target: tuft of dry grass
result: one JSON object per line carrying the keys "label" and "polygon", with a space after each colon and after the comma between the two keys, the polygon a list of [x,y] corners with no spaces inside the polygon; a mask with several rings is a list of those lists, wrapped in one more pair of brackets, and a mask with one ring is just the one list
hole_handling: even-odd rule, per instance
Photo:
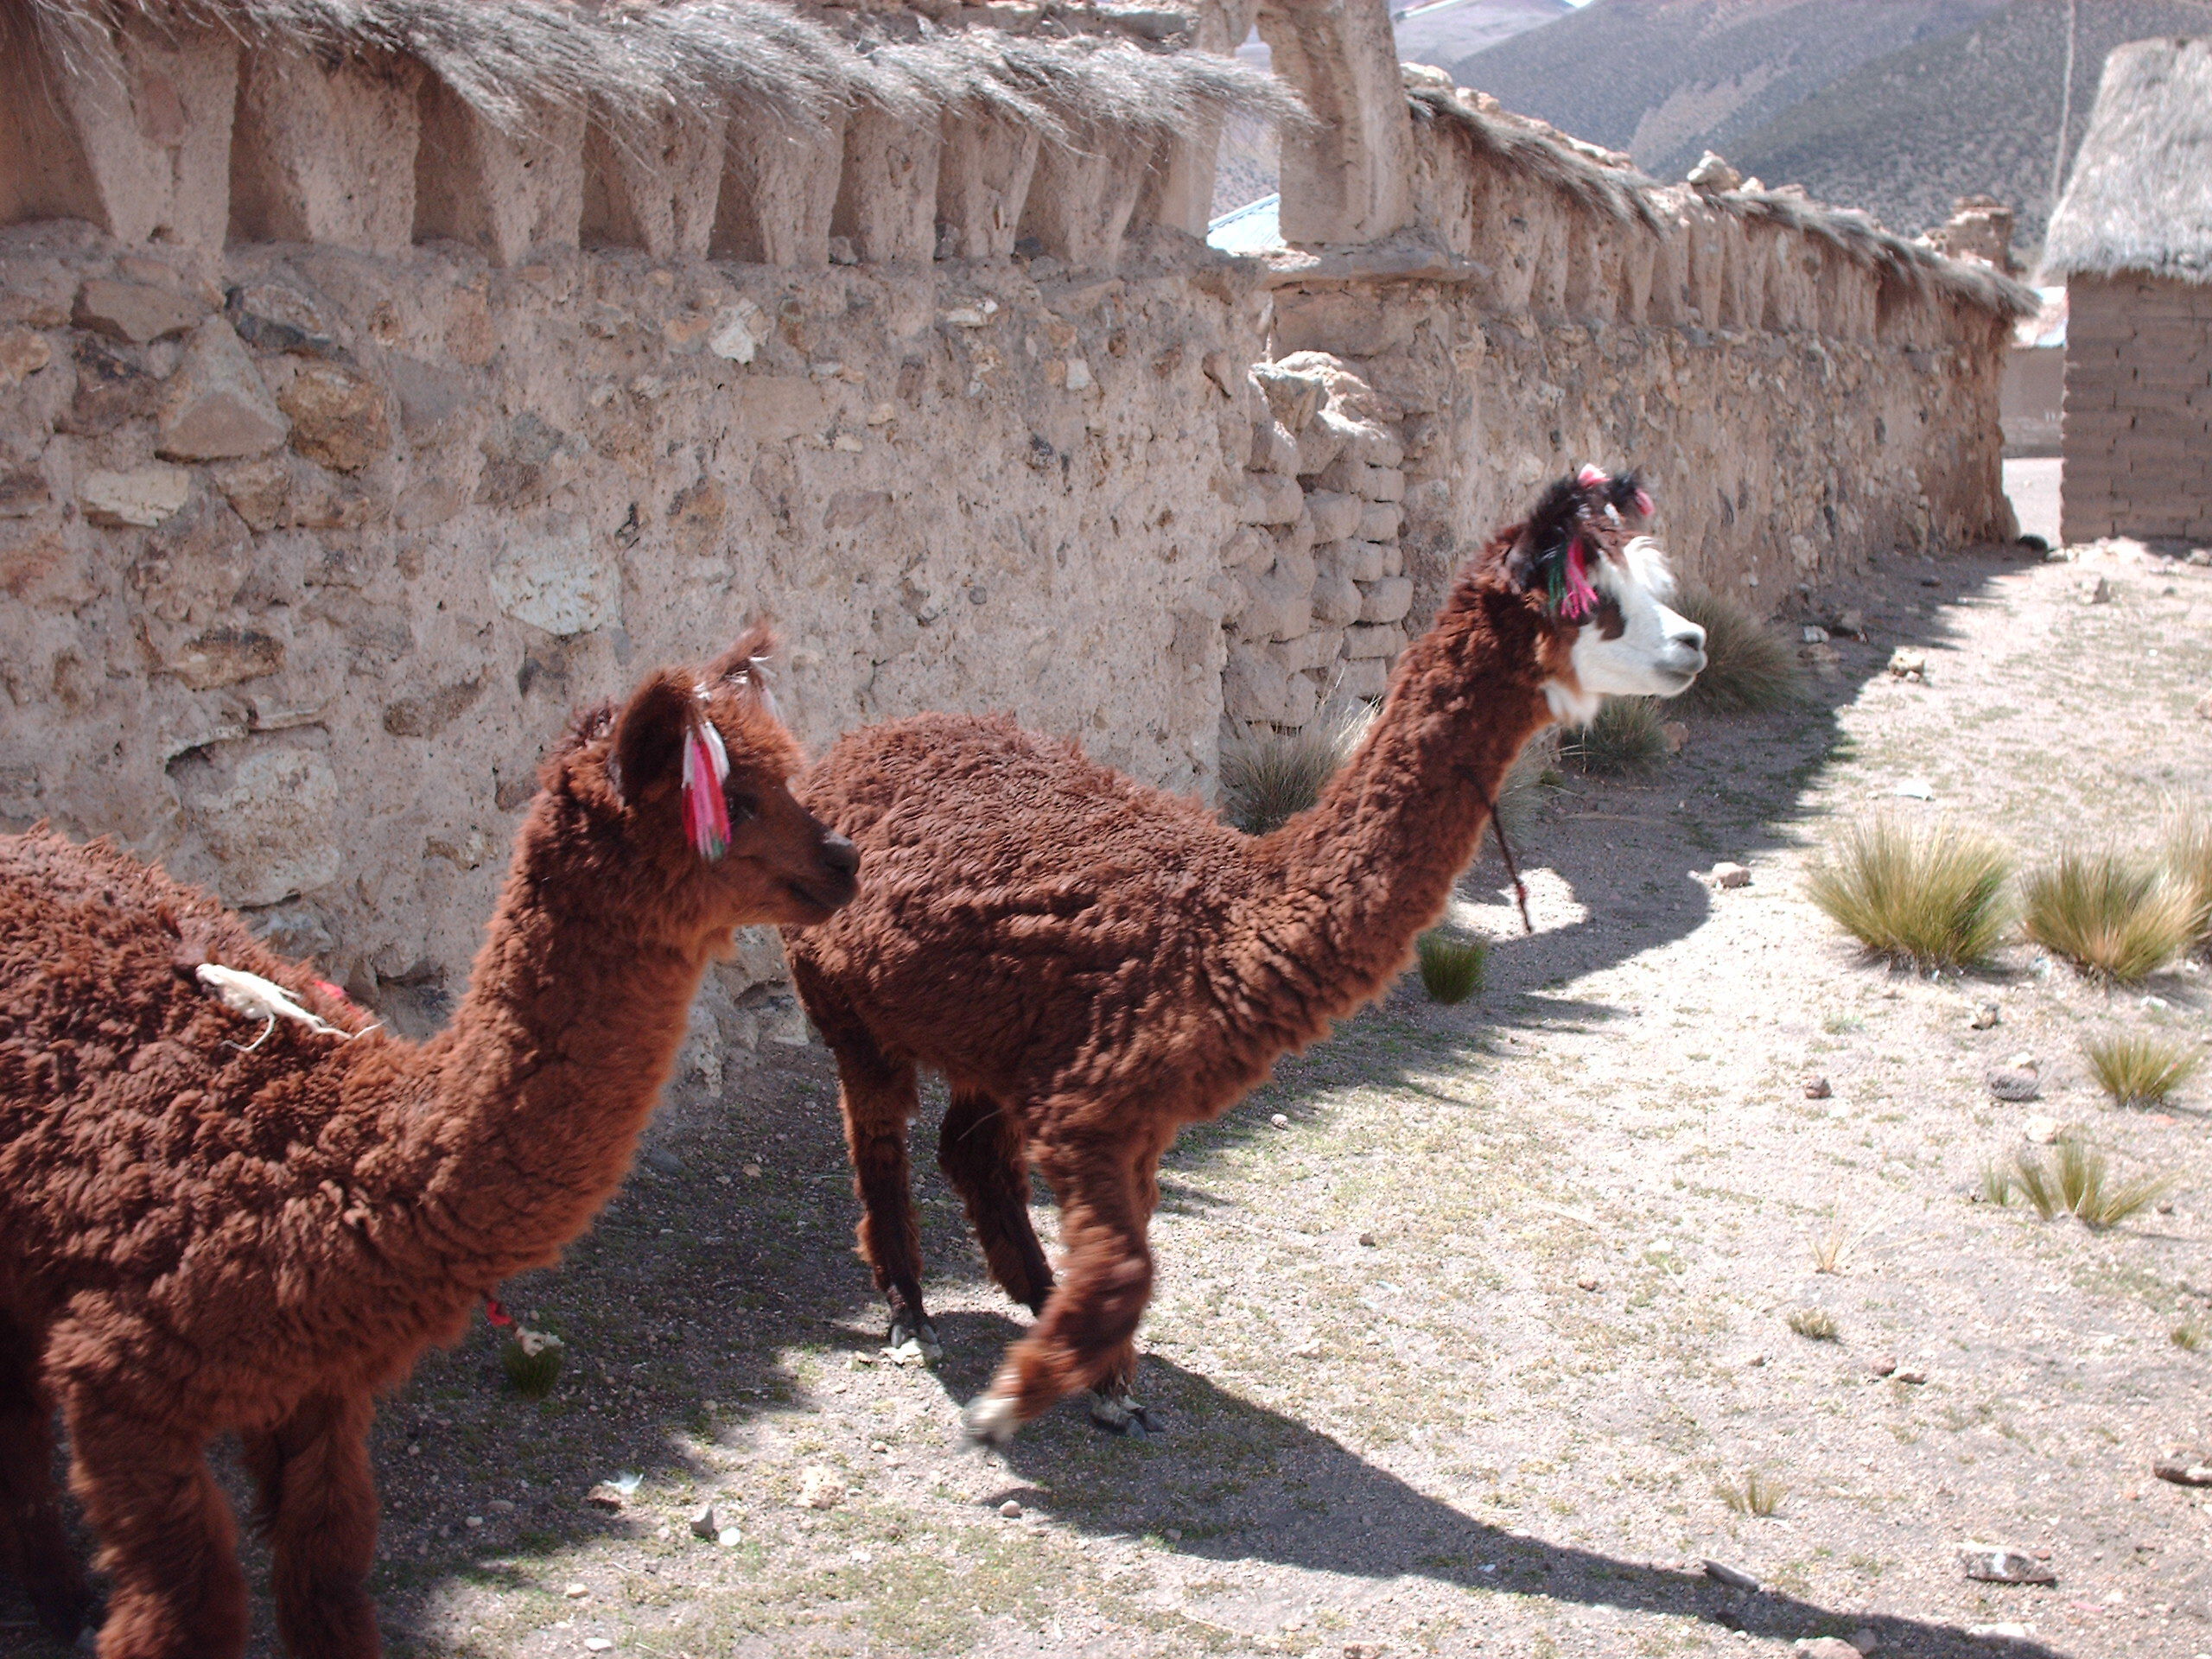
{"label": "tuft of dry grass", "polygon": [[1733,1512],[1767,1518],[1777,1514],[1789,1489],[1767,1471],[1755,1468],[1748,1470],[1737,1480],[1716,1482],[1714,1491]]}
{"label": "tuft of dry grass", "polygon": [[1786,1322],[1790,1329],[1797,1334],[1815,1341],[1834,1341],[1840,1339],[1839,1328],[1834,1316],[1826,1310],[1819,1307],[1804,1307],[1793,1310],[1786,1316]]}
{"label": "tuft of dry grass", "polygon": [[1417,954],[1420,976],[1424,987],[1433,1000],[1446,1004],[1462,1003],[1482,988],[1488,950],[1481,940],[1459,938],[1440,926],[1423,932],[1417,940]]}
{"label": "tuft of dry grass", "polygon": [[1878,817],[1846,828],[1815,860],[1807,880],[1809,894],[1822,911],[1874,953],[1920,968],[1969,966],[1986,960],[2002,940],[2013,918],[2005,889],[2012,866],[2009,855],[1991,839],[1944,819],[1922,827]]}
{"label": "tuft of dry grass", "polygon": [[1843,1271],[1843,1262],[1848,1243],[1847,1236],[1840,1224],[1814,1236],[1809,1242],[1815,1274],[1839,1274]]}
{"label": "tuft of dry grass", "polygon": [[563,1370],[565,1351],[559,1338],[539,1332],[520,1331],[504,1343],[499,1354],[503,1369],[512,1385],[526,1399],[540,1399],[550,1393]]}
{"label": "tuft of dry grass", "polygon": [[2201,1058],[2177,1038],[2135,1031],[2090,1040],[2083,1046],[2092,1071],[2107,1094],[2120,1107],[2157,1107],[2200,1070]]}
{"label": "tuft of dry grass", "polygon": [[1656,700],[1647,696],[1607,697],[1590,723],[1566,732],[1560,741],[1560,756],[1585,773],[1594,776],[1619,777],[1643,774],[1656,769],[1667,756],[1667,741]]}
{"label": "tuft of dry grass", "polygon": [[2166,877],[2189,896],[2191,947],[2201,950],[2212,949],[2212,809],[2199,804],[2171,814],[2164,840],[2163,860]]}
{"label": "tuft of dry grass", "polygon": [[1985,1161],[1980,1167],[1979,1195],[1981,1201],[2000,1207],[2009,1207],[2013,1196],[2013,1183],[2011,1172],[2003,1166]]}
{"label": "tuft of dry grass", "polygon": [[1321,716],[1294,734],[1249,738],[1224,755],[1221,766],[1224,817],[1235,827],[1254,836],[1268,834],[1316,804],[1325,785],[1357,746],[1374,718],[1374,709],[1363,704]]}
{"label": "tuft of dry grass", "polygon": [[1803,696],[1804,677],[1794,651],[1786,639],[1772,626],[1735,600],[1698,585],[1685,584],[1673,607],[1706,631],[1707,665],[1681,699],[1686,705],[1706,711],[1728,713],[1766,713],[1789,705]]}
{"label": "tuft of dry grass", "polygon": [[2185,1320],[2173,1326],[2170,1332],[2170,1340],[2172,1345],[2191,1352],[2202,1351],[2208,1344],[2207,1331],[2202,1324],[2190,1320]]}
{"label": "tuft of dry grass", "polygon": [[2157,1202],[2179,1185],[2177,1176],[2153,1174],[2115,1181],[2104,1155],[2072,1136],[2061,1140],[2049,1160],[2022,1150],[2014,1159],[2012,1176],[2045,1221],[2063,1212],[2071,1213],[2092,1229],[2111,1228]]}
{"label": "tuft of dry grass", "polygon": [[2134,863],[2109,850],[2092,853],[2069,849],[2023,881],[2023,924],[2029,937],[2093,976],[2122,983],[2136,982],[2172,961],[2193,942],[2194,893],[2156,868]]}

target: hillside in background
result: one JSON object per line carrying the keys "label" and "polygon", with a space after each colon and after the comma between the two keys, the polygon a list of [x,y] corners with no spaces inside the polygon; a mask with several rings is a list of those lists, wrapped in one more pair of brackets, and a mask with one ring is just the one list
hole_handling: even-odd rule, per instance
{"label": "hillside in background", "polygon": [[1464,58],[1494,47],[1531,29],[1549,24],[1573,13],[1568,0],[1429,0],[1429,3],[1392,8],[1393,23],[1400,60],[1426,64],[1448,70]]}
{"label": "hillside in background", "polygon": [[[1737,167],[1772,184],[1799,182],[1819,200],[1864,207],[1891,227],[1915,232],[1943,220],[1956,196],[1989,193],[2019,211],[2016,247],[2032,265],[2052,201],[2053,165],[2063,100],[2067,20],[2066,0],[2017,0],[1962,33],[1866,62],[1732,144],[1715,144]],[[2069,162],[2093,107],[2104,56],[2117,44],[2158,35],[2212,35],[2212,0],[2082,0],[2077,8],[2075,61],[2066,148]]]}
{"label": "hillside in background", "polygon": [[1630,154],[1640,167],[1661,181],[1679,179],[1709,146],[1734,159],[1737,141],[1871,60],[1968,30],[2005,3],[2001,0],[1595,0],[1582,10],[1447,66],[1459,83],[1492,93],[1510,110],[1539,118],[1577,136]]}

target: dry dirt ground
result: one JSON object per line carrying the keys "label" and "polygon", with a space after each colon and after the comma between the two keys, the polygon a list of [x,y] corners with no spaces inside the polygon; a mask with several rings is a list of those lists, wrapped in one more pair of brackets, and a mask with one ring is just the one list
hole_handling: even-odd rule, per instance
{"label": "dry dirt ground", "polygon": [[[2080,1057],[2085,1034],[2155,1024],[2212,1044],[2212,974],[2178,970],[2112,995],[2017,945],[1986,975],[1928,980],[1866,965],[1802,896],[1806,859],[1838,822],[1872,810],[1957,814],[2038,858],[2063,840],[2148,844],[2165,797],[2212,798],[2212,728],[2190,710],[2212,683],[2212,571],[2124,549],[2044,563],[2013,551],[1892,564],[1860,595],[1869,629],[1793,713],[1691,721],[1688,749],[1642,784],[1567,780],[1522,829],[1540,931],[1515,938],[1492,864],[1470,873],[1463,915],[1497,936],[1486,990],[1459,1007],[1430,1004],[1413,980],[1172,1154],[1154,1236],[1161,1272],[1141,1384],[1165,1432],[1143,1441],[1107,1438],[1070,1405],[1029,1428],[1002,1459],[955,1446],[955,1419],[1020,1321],[985,1282],[953,1199],[930,1166],[919,1180],[945,1358],[934,1371],[881,1358],[879,1307],[849,1245],[854,1216],[825,1052],[772,1047],[709,1106],[673,1113],[638,1175],[562,1268],[512,1287],[512,1304],[569,1343],[569,1372],[541,1404],[506,1390],[486,1329],[424,1364],[375,1431],[385,1521],[374,1588],[395,1656],[917,1654],[1787,1654],[1801,1637],[1853,1637],[1881,1655],[2212,1655],[2212,1512],[2207,1493],[2152,1478],[2155,1452],[2212,1439],[2212,1084],[2156,1115],[2107,1108]],[[2121,1169],[2176,1174],[2172,1205],[2104,1232],[1976,1200],[1983,1164],[2012,1155],[2032,1113],[2074,1123]],[[1969,1583],[1953,1547],[1972,1538],[2047,1552],[2053,1587]],[[2044,1099],[2000,1104],[1984,1075],[2020,1050],[2041,1061]],[[1754,1471],[1787,1490],[1771,1517],[1738,1513],[1720,1495]],[[1749,887],[1717,892],[1693,877],[1724,859],[1751,867]],[[587,1504],[595,1482],[639,1477],[619,1513]],[[1831,1315],[1837,1339],[1808,1339],[1785,1321],[1807,1306]],[[1898,645],[1925,652],[1925,684],[1883,671]],[[737,1540],[702,1541],[687,1523],[707,1500]],[[1708,1558],[1758,1580],[1750,1592],[1707,1576]],[[16,1623],[0,1650],[44,1652]],[[1872,1377],[1880,1356],[1925,1382]]]}

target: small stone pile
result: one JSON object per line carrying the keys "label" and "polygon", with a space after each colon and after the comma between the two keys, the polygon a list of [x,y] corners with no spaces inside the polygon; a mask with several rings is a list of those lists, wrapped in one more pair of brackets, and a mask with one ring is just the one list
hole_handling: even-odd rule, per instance
{"label": "small stone pile", "polygon": [[1243,525],[1224,555],[1239,589],[1227,596],[1228,658],[1224,710],[1231,721],[1295,732],[1333,700],[1382,696],[1392,664],[1405,645],[1414,585],[1403,572],[1402,531],[1405,448],[1398,435],[1373,414],[1372,393],[1340,359],[1315,351],[1256,365],[1250,378],[1254,431],[1240,513]]}

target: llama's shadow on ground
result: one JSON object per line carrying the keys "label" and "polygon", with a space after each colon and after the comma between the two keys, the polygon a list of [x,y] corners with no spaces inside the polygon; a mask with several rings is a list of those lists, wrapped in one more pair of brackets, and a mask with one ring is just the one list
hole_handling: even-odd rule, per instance
{"label": "llama's shadow on ground", "polygon": [[[1008,1478],[985,1502],[1011,1498],[1062,1525],[1096,1537],[1141,1536],[1185,1556],[1223,1562],[1255,1561],[1373,1581],[1414,1575],[1473,1590],[1684,1618],[1783,1640],[1873,1630],[1884,1651],[1917,1659],[1962,1659],[1987,1653],[1986,1643],[1956,1627],[1895,1616],[1833,1609],[1772,1588],[1746,1592],[1703,1573],[1554,1543],[1472,1517],[1376,1467],[1331,1438],[1155,1356],[1144,1361],[1140,1391],[1164,1418],[1164,1433],[1141,1442],[1109,1437],[1089,1427],[1079,1402],[1069,1402],[1025,1430],[1003,1453],[970,1453],[1001,1461]],[[952,1314],[942,1320],[949,1352],[942,1380],[954,1398],[984,1387],[1001,1346],[1020,1333],[1013,1321],[987,1314]],[[2009,1652],[2050,1656],[2056,1651],[2036,1643],[2015,1643]]]}

